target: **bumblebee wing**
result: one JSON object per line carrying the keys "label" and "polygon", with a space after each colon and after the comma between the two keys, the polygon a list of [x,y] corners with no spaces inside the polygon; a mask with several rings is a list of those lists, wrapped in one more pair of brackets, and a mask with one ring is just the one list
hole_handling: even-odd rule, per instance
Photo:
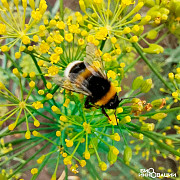
{"label": "bumblebee wing", "polygon": [[53,77],[53,81],[58,85],[67,90],[83,94],[87,96],[90,96],[91,94],[91,92],[87,89],[85,85],[86,83],[86,82],[82,84],[79,83],[78,85],[78,82],[71,82],[69,78],[63,77],[59,77],[61,76],[57,75]]}
{"label": "bumblebee wing", "polygon": [[104,68],[103,62],[101,58],[100,53],[96,46],[94,44],[90,43],[88,43],[86,49],[86,58],[85,56],[84,61],[88,69],[90,69],[92,72],[92,68],[90,67],[95,67],[97,69],[101,76],[105,78],[105,79],[107,78],[106,75]]}

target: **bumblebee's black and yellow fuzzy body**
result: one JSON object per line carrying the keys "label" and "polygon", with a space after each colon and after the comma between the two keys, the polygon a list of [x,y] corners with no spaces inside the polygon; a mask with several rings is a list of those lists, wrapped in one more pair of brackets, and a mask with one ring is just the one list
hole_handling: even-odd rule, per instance
{"label": "bumblebee's black and yellow fuzzy body", "polygon": [[56,83],[62,87],[68,90],[86,95],[87,97],[85,103],[85,108],[95,107],[97,108],[101,108],[103,114],[110,120],[110,119],[106,112],[105,113],[105,109],[116,109],[118,106],[121,100],[118,99],[117,91],[113,85],[108,79],[104,70],[103,62],[101,59],[100,52],[94,44],[90,43],[89,42],[86,48],[86,56],[83,61],[78,61],[78,60],[71,63],[67,66],[64,72],[64,77],[56,76],[53,78]]}
{"label": "bumblebee's black and yellow fuzzy body", "polygon": [[110,109],[116,109],[120,101],[118,99],[117,93],[115,88],[110,81],[102,76],[101,75],[96,68],[82,61],[75,61],[72,63],[66,68],[65,73],[65,77],[69,79],[71,83],[76,84],[74,83],[79,84],[80,88],[83,89],[83,88],[88,90],[89,94],[87,98],[85,103],[85,107],[88,108],[92,107],[94,105],[99,106],[103,108]]}

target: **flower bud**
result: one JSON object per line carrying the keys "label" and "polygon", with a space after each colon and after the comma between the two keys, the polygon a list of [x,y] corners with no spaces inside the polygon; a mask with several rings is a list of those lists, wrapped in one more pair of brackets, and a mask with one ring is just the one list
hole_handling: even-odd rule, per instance
{"label": "flower bud", "polygon": [[120,122],[120,124],[125,124],[131,122],[131,117],[129,116],[125,116]]}
{"label": "flower bud", "polygon": [[4,90],[5,89],[5,85],[1,82],[0,83],[0,90],[3,89]]}
{"label": "flower bud", "polygon": [[133,90],[136,90],[141,87],[141,86],[143,82],[143,76],[138,76],[138,78],[137,76],[133,82],[132,87]]}
{"label": "flower bud", "polygon": [[172,95],[173,98],[178,98],[178,92],[173,92]]}
{"label": "flower bud", "polygon": [[113,133],[115,134],[111,135],[110,136],[111,139],[116,141],[120,141],[120,137],[118,133]]}
{"label": "flower bud", "polygon": [[31,135],[31,132],[30,131],[26,131],[25,136],[26,139],[30,139]]}
{"label": "flower bud", "polygon": [[37,168],[33,168],[32,170],[31,168],[31,174],[33,175],[38,173],[38,169]]}
{"label": "flower bud", "polygon": [[111,146],[109,151],[108,154],[108,160],[111,166],[113,164],[117,161],[117,154],[116,154],[113,152],[114,146]]}
{"label": "flower bud", "polygon": [[152,30],[149,31],[146,37],[149,39],[153,40],[154,39],[157,37],[158,33],[157,31],[152,29]]}
{"label": "flower bud", "polygon": [[100,163],[99,161],[99,166],[102,171],[106,171],[107,170],[107,166],[105,162],[101,161]]}
{"label": "flower bud", "polygon": [[56,131],[56,136],[59,137],[61,136],[61,131]]}
{"label": "flower bud", "polygon": [[53,98],[53,95],[50,93],[49,92],[46,96],[46,97],[48,100]]}
{"label": "flower bud", "polygon": [[34,130],[33,133],[32,131],[33,136],[38,137],[42,136],[41,135],[39,132]]}
{"label": "flower bud", "polygon": [[154,130],[154,126],[156,126],[152,123],[145,123],[141,126],[140,130],[143,131],[153,131]]}
{"label": "flower bud", "polygon": [[133,133],[132,136],[138,139],[143,140],[143,134],[139,133]]}
{"label": "flower bud", "polygon": [[30,87],[33,88],[35,87],[35,82],[33,81],[32,80],[29,84]]}
{"label": "flower bud", "polygon": [[174,74],[173,73],[169,73],[168,76],[171,82],[172,81],[174,80]]}
{"label": "flower bud", "polygon": [[83,13],[84,12],[85,13],[86,12],[86,8],[85,4],[83,0],[79,0],[79,5]]}
{"label": "flower bud", "polygon": [[170,10],[164,7],[161,7],[159,10],[161,14],[165,14],[168,15],[170,11],[168,11]]}
{"label": "flower bud", "polygon": [[44,155],[42,155],[37,161],[38,164],[41,164],[44,160],[46,156]]}
{"label": "flower bud", "polygon": [[81,167],[87,166],[86,165],[86,161],[84,160],[80,160],[79,163]]}
{"label": "flower bud", "polygon": [[163,97],[163,99],[158,99],[151,102],[152,107],[155,109],[159,109],[163,108],[166,103],[166,101]]}
{"label": "flower bud", "polygon": [[151,118],[156,120],[160,120],[166,117],[168,115],[165,113],[158,113],[152,116],[151,117]]}
{"label": "flower bud", "polygon": [[154,44],[150,44],[149,47],[150,48],[143,48],[143,50],[145,53],[156,54],[163,53],[164,50],[163,47],[159,46],[161,45]]}
{"label": "flower bud", "polygon": [[35,11],[35,4],[34,0],[29,0],[29,4],[33,11],[34,9]]}
{"label": "flower bud", "polygon": [[180,74],[175,74],[175,79],[178,84],[180,84]]}
{"label": "flower bud", "polygon": [[65,165],[71,165],[72,164],[71,159],[72,161],[72,156],[67,156],[66,159],[65,157],[63,161]]}
{"label": "flower bud", "polygon": [[51,108],[53,112],[55,112],[57,114],[61,114],[61,112],[59,108],[54,105],[51,107]]}
{"label": "flower bud", "polygon": [[73,145],[73,141],[71,140],[65,139],[66,145],[68,147],[72,147]]}
{"label": "flower bud", "polygon": [[148,79],[144,81],[141,85],[141,92],[145,93],[149,92],[152,86],[152,79]]}
{"label": "flower bud", "polygon": [[132,149],[128,146],[126,146],[124,151],[124,155],[123,158],[125,162],[125,163],[129,165],[130,162],[132,157]]}
{"label": "flower bud", "polygon": [[147,15],[143,18],[142,18],[139,24],[141,25],[145,25],[151,20],[151,16]]}
{"label": "flower bud", "polygon": [[13,74],[14,74],[19,78],[20,78],[20,74],[17,68],[14,68],[13,70]]}
{"label": "flower bud", "polygon": [[144,3],[143,2],[139,2],[132,11],[135,13],[137,12],[143,7]]}
{"label": "flower bud", "polygon": [[90,159],[90,154],[88,150],[86,150],[83,155],[84,155],[85,160],[86,159]]}

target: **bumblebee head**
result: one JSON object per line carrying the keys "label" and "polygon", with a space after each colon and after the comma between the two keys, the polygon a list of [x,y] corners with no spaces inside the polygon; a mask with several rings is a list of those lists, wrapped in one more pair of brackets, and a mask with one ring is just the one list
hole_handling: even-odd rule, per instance
{"label": "bumblebee head", "polygon": [[118,98],[117,92],[113,97],[112,99],[111,97],[111,99],[105,106],[106,109],[116,109],[118,106],[120,102],[120,100]]}

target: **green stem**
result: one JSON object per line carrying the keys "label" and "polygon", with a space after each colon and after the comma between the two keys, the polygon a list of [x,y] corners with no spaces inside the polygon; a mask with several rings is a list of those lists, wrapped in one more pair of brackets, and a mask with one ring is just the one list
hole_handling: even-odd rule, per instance
{"label": "green stem", "polygon": [[22,71],[19,67],[11,57],[7,52],[4,52],[4,53],[7,57],[18,70],[18,71],[22,73]]}
{"label": "green stem", "polygon": [[152,135],[151,135],[147,132],[145,132],[141,131],[141,133],[148,137],[158,144],[161,148],[165,149],[175,155],[179,156],[180,158],[180,152],[177,151],[170,146],[166,144],[159,141],[158,138]]}
{"label": "green stem", "polygon": [[63,0],[60,0],[60,15],[62,22],[64,19],[64,13],[63,4]]}
{"label": "green stem", "polygon": [[48,143],[46,143],[43,147],[38,150],[35,154],[28,159],[27,159],[25,163],[21,164],[11,175],[6,178],[9,179],[15,174],[21,170],[22,168],[23,167],[29,162],[40,152],[44,149],[50,144]]}
{"label": "green stem", "polygon": [[41,139],[35,143],[31,144],[27,147],[21,151],[20,151],[15,154],[11,156],[6,160],[0,163],[0,167],[1,166],[9,161],[15,157],[16,157],[23,153],[27,151],[33,147],[34,147],[38,144],[44,140],[42,139]]}
{"label": "green stem", "polygon": [[43,77],[42,72],[40,68],[41,67],[39,67],[37,62],[36,59],[33,54],[30,54],[31,57],[40,75],[42,80],[43,80],[45,86],[46,88],[46,80],[44,76]]}

